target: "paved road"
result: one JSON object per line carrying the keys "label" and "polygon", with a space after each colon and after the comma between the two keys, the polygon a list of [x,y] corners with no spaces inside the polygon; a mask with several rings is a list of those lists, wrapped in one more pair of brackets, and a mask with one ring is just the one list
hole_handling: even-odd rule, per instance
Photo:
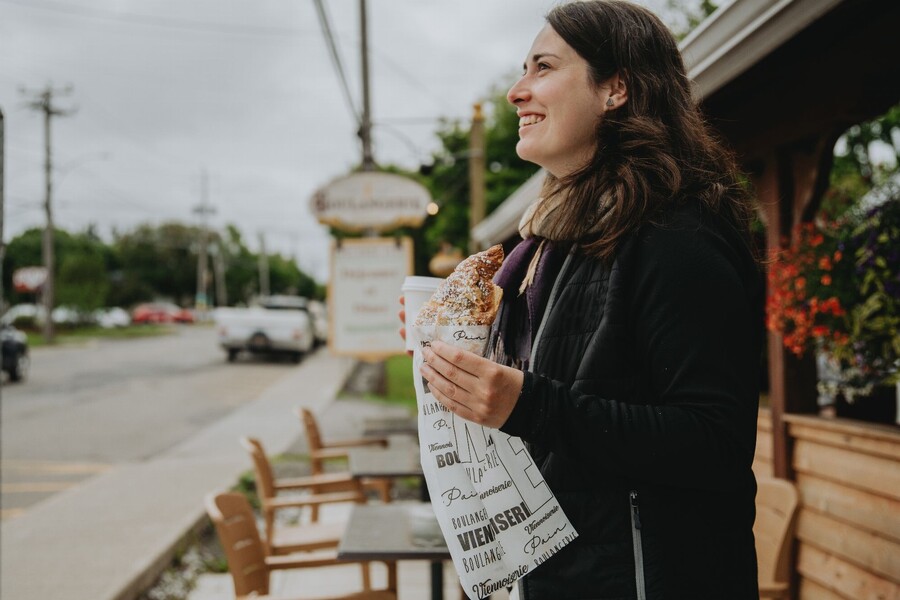
{"label": "paved road", "polygon": [[75,346],[36,349],[32,351],[30,376],[24,384],[4,384],[0,393],[0,508],[3,518],[14,518],[35,503],[103,471],[118,462],[141,462],[175,445],[198,430],[258,396],[263,389],[290,372],[293,365],[248,359],[229,364],[215,342],[215,332],[211,327],[185,326],[166,336],[131,340],[99,340]]}

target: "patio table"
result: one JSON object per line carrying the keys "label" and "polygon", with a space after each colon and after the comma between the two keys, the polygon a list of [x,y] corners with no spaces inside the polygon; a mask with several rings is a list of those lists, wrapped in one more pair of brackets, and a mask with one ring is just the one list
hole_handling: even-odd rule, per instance
{"label": "patio table", "polygon": [[443,568],[442,561],[450,559],[450,553],[442,539],[431,543],[420,543],[413,537],[412,512],[422,503],[393,503],[379,505],[373,504],[357,505],[353,506],[345,531],[337,550],[338,560],[427,560],[431,562],[431,600],[443,600]]}

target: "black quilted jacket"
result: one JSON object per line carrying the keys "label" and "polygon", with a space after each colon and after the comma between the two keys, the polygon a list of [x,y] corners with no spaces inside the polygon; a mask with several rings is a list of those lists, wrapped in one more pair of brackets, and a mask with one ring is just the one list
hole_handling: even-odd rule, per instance
{"label": "black quilted jacket", "polygon": [[751,467],[755,449],[761,336],[761,284],[754,260],[731,227],[690,203],[672,211],[665,225],[648,225],[623,244],[611,268],[574,253],[562,268],[539,334],[532,374],[527,372],[521,398],[502,430],[523,439],[580,537],[521,581],[522,600],[602,599],[758,599],[757,576],[753,534],[755,482]]}

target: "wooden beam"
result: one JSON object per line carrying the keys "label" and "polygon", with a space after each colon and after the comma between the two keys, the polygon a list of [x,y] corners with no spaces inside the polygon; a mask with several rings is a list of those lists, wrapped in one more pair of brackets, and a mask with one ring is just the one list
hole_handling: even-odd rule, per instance
{"label": "wooden beam", "polygon": [[[756,191],[760,215],[767,228],[766,240],[768,257],[772,258],[789,244],[795,224],[812,219],[828,186],[834,144],[838,134],[830,131],[823,134],[778,147],[760,160],[756,161],[750,171]],[[772,419],[773,469],[776,477],[793,479],[790,442],[783,416],[788,413],[818,413],[816,385],[815,357],[810,355],[798,358],[784,348],[781,335],[769,332],[768,339],[769,394]]]}

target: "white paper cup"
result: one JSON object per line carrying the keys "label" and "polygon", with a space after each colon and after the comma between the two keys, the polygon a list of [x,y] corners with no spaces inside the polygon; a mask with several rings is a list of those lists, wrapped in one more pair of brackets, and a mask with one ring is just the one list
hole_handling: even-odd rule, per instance
{"label": "white paper cup", "polygon": [[404,281],[401,290],[405,300],[405,306],[406,350],[415,350],[415,342],[413,332],[413,324],[420,309],[431,297],[443,279],[434,277],[412,276],[407,276]]}

